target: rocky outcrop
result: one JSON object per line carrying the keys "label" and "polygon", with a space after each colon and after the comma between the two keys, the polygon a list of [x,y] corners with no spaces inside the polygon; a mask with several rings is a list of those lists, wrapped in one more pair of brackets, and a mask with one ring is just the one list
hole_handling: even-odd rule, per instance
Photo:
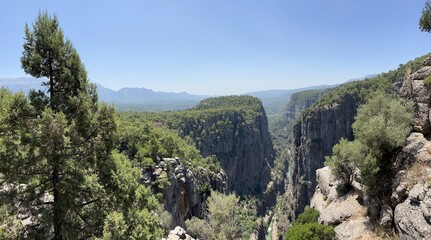
{"label": "rocky outcrop", "polygon": [[[270,180],[271,175],[270,170],[273,163],[274,150],[271,138],[268,129],[268,122],[262,105],[260,110],[253,114],[247,114],[241,111],[235,112],[227,112],[220,114],[207,117],[203,123],[189,122],[185,124],[182,130],[183,136],[192,136],[203,157],[214,155],[219,159],[222,168],[226,173],[228,177],[228,191],[234,191],[240,195],[252,195],[261,194],[266,188]],[[197,131],[200,134],[196,135]]]}
{"label": "rocky outcrop", "polygon": [[431,165],[431,143],[425,137],[423,133],[413,132],[407,137],[406,142],[401,152],[397,156],[396,160],[395,165],[398,169],[410,167],[414,162],[419,162]]}
{"label": "rocky outcrop", "polygon": [[289,121],[291,121],[297,119],[303,111],[319,100],[328,90],[327,89],[323,89],[321,90],[311,90],[303,91],[292,94],[292,95],[289,102],[286,107],[286,110],[284,114],[284,118]]}
{"label": "rocky outcrop", "polygon": [[429,75],[431,74],[431,57],[427,57],[423,62],[423,66],[417,71],[412,74],[406,79],[404,80],[403,85],[400,90],[400,95],[406,98],[411,99],[414,103],[414,114],[413,123],[415,131],[420,132],[426,135],[431,134],[430,107],[431,104],[430,99],[431,93],[431,89],[429,85],[424,84],[423,80]]}
{"label": "rocky outcrop", "polygon": [[418,184],[413,187],[413,189],[409,192],[409,196],[407,200],[401,204],[397,205],[395,209],[395,215],[394,219],[396,227],[399,232],[400,239],[406,239],[410,240],[417,239],[431,239],[431,185]]}
{"label": "rocky outcrop", "polygon": [[[200,169],[195,175],[189,168],[182,164],[179,158],[164,158],[158,160],[154,171],[147,169],[142,172],[142,177],[141,182],[148,186],[156,188],[156,192],[163,192],[164,209],[171,214],[172,218],[171,226],[180,226],[185,227],[185,220],[190,219],[192,216],[203,217],[203,203],[205,199],[204,190],[199,188],[204,183],[210,183],[210,187],[224,193],[226,190],[226,176],[223,171],[213,176],[204,169]],[[199,174],[199,178],[195,176]]]}
{"label": "rocky outcrop", "polygon": [[325,156],[331,155],[333,146],[342,138],[353,140],[353,134],[351,126],[354,121],[356,110],[361,100],[355,95],[347,94],[342,97],[338,103],[327,106],[314,109],[303,116],[294,127],[294,143],[293,156],[290,162],[290,188],[292,199],[290,200],[295,214],[302,212],[304,208],[310,201],[316,187],[316,170],[323,166]]}
{"label": "rocky outcrop", "polygon": [[395,177],[393,187],[391,199],[391,203],[394,209],[393,220],[396,229],[401,239],[427,239],[431,238],[431,185],[428,184],[431,177],[431,142],[426,139],[422,133],[414,132],[408,138],[402,150],[398,155],[396,161],[395,166],[406,169],[398,172]]}
{"label": "rocky outcrop", "polygon": [[395,228],[399,235],[400,239],[431,239],[431,187],[430,183],[431,175],[431,142],[427,138],[431,133],[430,109],[431,103],[431,89],[429,85],[425,84],[423,80],[431,74],[431,57],[427,57],[422,63],[422,67],[404,80],[403,85],[400,90],[400,95],[413,101],[413,126],[415,132],[411,133],[401,151],[397,156],[393,167],[399,170],[393,181],[391,201],[392,207],[395,209],[393,215],[393,221]]}
{"label": "rocky outcrop", "polygon": [[163,238],[162,240],[179,240],[183,239],[188,240],[196,240],[189,235],[188,235],[184,229],[178,226],[173,230],[171,231],[170,232],[167,238]]}
{"label": "rocky outcrop", "polygon": [[[310,206],[314,208],[320,212],[319,223],[334,226],[337,235],[337,239],[343,240],[344,239],[375,239],[372,225],[366,213],[368,211],[362,202],[362,190],[355,188],[355,190],[343,196],[339,197],[336,191],[336,183],[332,177],[331,170],[328,166],[323,168],[318,169],[316,174],[317,178],[317,184],[315,192],[311,200]],[[358,186],[358,182],[354,182],[354,186]]]}

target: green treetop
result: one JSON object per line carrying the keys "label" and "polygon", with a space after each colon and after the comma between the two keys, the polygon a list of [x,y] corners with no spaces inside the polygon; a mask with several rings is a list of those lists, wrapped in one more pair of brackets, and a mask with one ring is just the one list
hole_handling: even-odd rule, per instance
{"label": "green treetop", "polygon": [[427,32],[431,32],[431,2],[428,0],[427,1],[423,10],[422,13],[421,17],[419,21],[419,27],[421,31]]}
{"label": "green treetop", "polygon": [[[49,94],[49,107],[55,112],[63,112],[71,116],[77,112],[83,101],[89,98],[93,104],[98,101],[94,85],[88,82],[86,71],[75,48],[70,41],[64,38],[63,32],[59,25],[57,17],[50,18],[47,13],[40,13],[30,29],[27,24],[25,28],[25,42],[23,46],[24,50],[21,59],[22,66],[25,72],[37,78],[45,78],[48,80],[42,84],[46,86]],[[39,92],[39,98],[45,99],[48,97]]]}

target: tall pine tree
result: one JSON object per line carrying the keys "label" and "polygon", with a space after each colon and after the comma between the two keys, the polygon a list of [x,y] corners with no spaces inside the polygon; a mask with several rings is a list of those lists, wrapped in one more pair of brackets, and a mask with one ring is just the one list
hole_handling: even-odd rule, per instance
{"label": "tall pine tree", "polygon": [[42,84],[48,88],[46,92],[32,92],[29,99],[21,94],[16,95],[3,106],[10,112],[1,118],[0,139],[0,150],[2,181],[8,184],[9,195],[21,210],[23,216],[28,216],[29,222],[24,228],[23,237],[30,238],[79,239],[102,234],[104,217],[108,214],[105,202],[109,201],[105,182],[109,180],[113,165],[110,160],[110,155],[115,146],[114,138],[116,127],[114,119],[114,110],[110,107],[98,105],[96,89],[94,85],[89,83],[85,69],[75,49],[69,40],[65,39],[56,17],[50,18],[47,13],[40,13],[31,28],[26,25],[24,49],[21,61],[24,71],[34,77],[46,79]]}
{"label": "tall pine tree", "polygon": [[42,78],[46,91],[30,92],[28,97],[21,93],[12,94],[4,90],[0,91],[0,182],[2,194],[0,201],[6,216],[18,216],[24,225],[17,224],[18,235],[10,229],[3,227],[4,223],[14,220],[0,221],[0,234],[13,232],[7,237],[14,238],[19,237],[29,239],[83,239],[94,238],[118,239],[119,235],[123,239],[161,239],[162,232],[156,211],[159,207],[159,203],[149,188],[139,184],[140,170],[134,167],[129,159],[115,150],[117,140],[115,114],[114,109],[105,105],[99,106],[95,85],[88,82],[86,71],[77,52],[69,40],[65,39],[56,17],[51,17],[46,13],[40,13],[31,28],[26,25],[24,49],[21,61],[24,71],[37,78]]}

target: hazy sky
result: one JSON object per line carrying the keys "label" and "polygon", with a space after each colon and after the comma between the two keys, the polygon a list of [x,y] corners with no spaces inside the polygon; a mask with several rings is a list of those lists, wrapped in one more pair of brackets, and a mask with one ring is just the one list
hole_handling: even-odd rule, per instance
{"label": "hazy sky", "polygon": [[394,69],[400,64],[431,51],[431,34],[418,31],[418,22],[425,0],[211,0],[173,0],[99,1],[95,0],[49,1],[0,0],[0,78],[26,76],[20,66],[25,23],[32,23],[40,10],[57,15],[66,36],[72,41],[87,69],[91,81],[116,89],[123,87],[145,87],[160,91],[187,92],[195,94],[238,94],[256,90],[289,89],[314,85],[340,83],[350,79]]}

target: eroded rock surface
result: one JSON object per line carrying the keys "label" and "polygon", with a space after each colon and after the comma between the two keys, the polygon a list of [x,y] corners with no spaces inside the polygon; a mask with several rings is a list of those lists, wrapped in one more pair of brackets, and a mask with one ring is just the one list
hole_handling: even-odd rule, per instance
{"label": "eroded rock surface", "polygon": [[188,235],[184,229],[178,226],[173,230],[171,230],[167,238],[163,238],[162,240],[179,240],[183,239],[188,240],[196,240],[189,235]]}
{"label": "eroded rock surface", "polygon": [[428,135],[431,133],[430,110],[430,103],[431,89],[429,85],[424,84],[423,80],[429,75],[431,74],[431,66],[428,65],[431,60],[430,56],[423,61],[423,66],[417,71],[411,74],[410,77],[404,80],[403,85],[400,90],[400,94],[404,97],[410,99],[414,102],[414,114],[413,123],[415,131],[425,133],[423,134]]}
{"label": "eroded rock surface", "polygon": [[227,188],[226,183],[227,179],[226,174],[222,171],[216,174],[210,174],[204,169],[200,169],[194,174],[186,165],[181,162],[179,158],[162,158],[164,159],[159,159],[154,171],[148,170],[143,170],[141,182],[149,186],[154,187],[157,182],[166,181],[167,185],[161,189],[156,189],[163,193],[164,206],[165,210],[171,214],[172,218],[171,226],[180,226],[185,227],[185,220],[191,218],[192,216],[203,217],[203,203],[204,199],[200,191],[198,182],[203,183],[207,183],[213,189],[215,189],[221,192],[226,192]]}
{"label": "eroded rock surface", "polygon": [[412,189],[409,194],[408,198],[403,203],[398,205],[395,209],[394,220],[396,227],[399,232],[400,239],[431,239],[431,185],[427,184],[416,184]]}
{"label": "eroded rock surface", "polygon": [[[338,196],[336,192],[335,182],[331,174],[331,169],[327,167],[316,170],[317,185],[316,190],[311,200],[310,206],[316,209],[320,212],[319,223],[334,226],[338,239],[374,239],[375,237],[372,226],[369,219],[366,215],[366,207],[361,204],[362,200],[362,192],[357,189],[343,196]],[[360,183],[354,182],[358,185]]]}

